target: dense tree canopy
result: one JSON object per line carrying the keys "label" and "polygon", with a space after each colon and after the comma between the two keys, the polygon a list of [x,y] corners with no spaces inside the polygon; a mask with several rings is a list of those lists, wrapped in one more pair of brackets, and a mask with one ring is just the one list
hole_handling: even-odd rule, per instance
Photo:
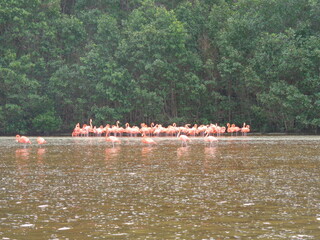
{"label": "dense tree canopy", "polygon": [[224,125],[228,122],[239,124],[246,122],[256,131],[267,132],[277,131],[290,132],[316,132],[320,126],[320,24],[320,1],[313,0],[129,0],[2,0],[0,6],[0,134],[5,135],[20,133],[39,134],[48,134],[70,132],[76,123],[87,123],[91,117],[96,125],[114,124],[118,120],[124,125],[127,121],[133,124],[159,122],[163,124],[208,123],[212,122]]}

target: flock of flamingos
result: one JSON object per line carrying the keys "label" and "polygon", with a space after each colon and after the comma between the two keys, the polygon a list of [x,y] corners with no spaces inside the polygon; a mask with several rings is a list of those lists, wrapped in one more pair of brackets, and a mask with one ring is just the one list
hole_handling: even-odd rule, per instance
{"label": "flock of flamingos", "polygon": [[[219,140],[213,135],[219,136],[226,133],[230,133],[231,135],[241,133],[244,137],[250,130],[250,126],[244,123],[242,127],[239,127],[234,124],[227,124],[227,127],[216,124],[202,125],[198,125],[196,124],[192,126],[188,124],[178,127],[175,123],[164,128],[161,124],[152,124],[149,126],[144,123],[140,124],[140,127],[136,126],[130,127],[130,123],[126,123],[124,128],[119,126],[119,120],[116,124],[111,126],[108,123],[105,127],[103,126],[97,127],[92,125],[92,119],[90,119],[90,124],[84,124],[81,128],[79,123],[77,123],[72,133],[72,137],[104,136],[106,137],[106,141],[111,142],[114,148],[115,143],[121,143],[120,137],[124,136],[133,137],[141,136],[141,142],[145,144],[157,144],[153,137],[167,136],[176,137],[186,146],[191,140],[188,136],[202,136],[207,143],[208,141],[210,145]],[[16,135],[16,141],[25,144],[32,144],[28,137],[24,136]],[[39,136],[37,139],[38,144],[43,144],[47,143],[45,139]]]}

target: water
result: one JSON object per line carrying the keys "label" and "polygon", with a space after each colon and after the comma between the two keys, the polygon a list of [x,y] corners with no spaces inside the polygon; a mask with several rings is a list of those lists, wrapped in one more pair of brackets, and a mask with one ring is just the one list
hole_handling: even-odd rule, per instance
{"label": "water", "polygon": [[0,198],[0,239],[245,239],[320,239],[320,136],[274,136],[232,137],[219,137],[219,141],[210,148],[203,138],[193,138],[191,143],[184,148],[177,138],[155,138],[158,144],[153,146],[146,146],[141,143],[139,138],[121,138],[122,142],[113,148],[111,142],[105,142],[103,138],[46,138],[48,144],[40,146],[35,144],[35,138],[31,138],[33,144],[26,147],[15,142],[15,137],[0,138],[1,167]]}

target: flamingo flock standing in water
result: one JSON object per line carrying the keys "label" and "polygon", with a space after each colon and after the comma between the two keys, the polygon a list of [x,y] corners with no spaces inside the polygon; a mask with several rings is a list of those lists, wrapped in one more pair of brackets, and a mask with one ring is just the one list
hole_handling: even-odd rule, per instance
{"label": "flamingo flock standing in water", "polygon": [[231,135],[235,134],[237,135],[239,131],[245,136],[250,130],[250,126],[244,123],[242,129],[234,124],[227,124],[227,128],[224,126],[219,126],[218,124],[198,125],[196,124],[192,126],[190,124],[186,124],[183,126],[178,127],[175,123],[166,127],[161,124],[157,124],[151,123],[150,127],[146,123],[141,123],[140,127],[136,126],[131,127],[129,123],[126,123],[124,127],[119,126],[120,122],[118,120],[115,125],[106,124],[105,126],[100,125],[99,127],[92,125],[92,119],[90,119],[90,125],[84,124],[81,128],[79,123],[77,123],[71,135],[74,137],[93,136],[113,136],[117,137],[126,136],[130,137],[145,136],[151,137],[154,136],[160,137],[161,136],[171,137],[176,136],[180,133],[180,135],[193,136],[191,137],[202,136],[214,136],[212,135],[220,136],[227,133]]}
{"label": "flamingo flock standing in water", "polygon": [[[241,132],[244,137],[250,132],[250,125],[244,123],[242,128],[238,127],[234,124],[227,124],[227,128],[223,126],[219,126],[218,124],[198,125],[196,124],[192,126],[189,123],[179,127],[174,123],[165,128],[162,124],[155,124],[153,123],[149,126],[144,123],[140,124],[140,127],[136,126],[131,127],[129,123],[126,123],[124,128],[119,126],[120,122],[118,120],[115,125],[109,125],[96,127],[92,123],[92,119],[90,119],[89,124],[84,124],[81,128],[79,123],[77,123],[72,133],[72,137],[95,136],[105,136],[107,142],[111,142],[114,148],[116,143],[121,143],[121,141],[118,137],[124,136],[133,137],[142,136],[141,143],[151,145],[158,143],[151,137],[158,137],[162,136],[171,137],[176,136],[181,142],[183,146],[187,146],[191,140],[189,136],[195,137],[197,136],[204,137],[204,141],[209,143],[210,147],[214,143],[218,141],[217,137],[227,133],[231,135]],[[16,141],[25,144],[31,144],[31,141],[25,136],[16,135]],[[43,144],[47,143],[45,139],[39,136],[37,139],[38,144]]]}
{"label": "flamingo flock standing in water", "polygon": [[146,123],[140,123],[140,127],[136,126],[132,126],[128,123],[125,124],[125,127],[121,127],[118,120],[115,125],[105,124],[107,125],[97,127],[92,125],[92,120],[91,118],[89,124],[84,124],[81,128],[79,123],[77,123],[72,133],[72,137],[91,136],[105,136],[107,141],[112,143],[114,147],[114,143],[121,143],[118,137],[126,136],[129,137],[135,137],[142,136],[141,143],[149,145],[156,144],[158,143],[151,137],[158,137],[163,136],[168,137],[172,137],[176,136],[181,142],[183,146],[187,146],[191,141],[190,137],[198,137],[196,136],[204,137],[204,141],[209,143],[210,147],[211,146],[218,141],[218,137],[224,134],[237,135],[240,131],[244,137],[250,130],[250,126],[244,123],[242,129],[234,124],[227,124],[227,127],[216,124],[199,125],[195,124],[192,127],[190,123],[179,127],[174,123],[166,127],[161,124],[157,124],[151,123],[149,127]]}

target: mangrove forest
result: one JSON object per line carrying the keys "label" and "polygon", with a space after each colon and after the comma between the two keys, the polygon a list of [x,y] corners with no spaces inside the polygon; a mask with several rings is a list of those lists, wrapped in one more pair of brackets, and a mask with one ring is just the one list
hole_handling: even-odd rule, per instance
{"label": "mangrove forest", "polygon": [[250,125],[252,132],[317,133],[320,127],[320,2],[316,0],[1,0],[0,8],[0,135],[31,134],[56,134],[71,133],[77,123],[88,123],[90,118],[96,126],[119,123],[123,127],[127,122],[132,125],[158,123],[165,125],[204,124],[216,123],[220,125],[233,124],[241,126],[244,122]]}

